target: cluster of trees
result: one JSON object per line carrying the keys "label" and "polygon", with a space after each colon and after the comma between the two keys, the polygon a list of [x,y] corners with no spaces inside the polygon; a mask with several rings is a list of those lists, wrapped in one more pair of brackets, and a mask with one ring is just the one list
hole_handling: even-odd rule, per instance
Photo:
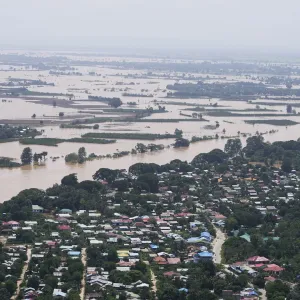
{"label": "cluster of trees", "polygon": [[281,169],[285,172],[291,172],[291,169],[300,170],[300,139],[296,141],[293,140],[289,141],[282,141],[271,143],[265,143],[262,135],[255,135],[247,139],[246,147],[242,148],[242,144],[240,139],[229,139],[225,145],[224,152],[219,149],[215,149],[207,153],[202,153],[198,155],[193,159],[192,164],[196,166],[204,162],[209,163],[223,163],[232,158],[236,159],[239,157],[240,161],[246,163],[249,161],[258,162],[262,162],[266,164],[266,166],[271,166],[276,162],[281,162]]}
{"label": "cluster of trees", "polygon": [[[185,299],[190,300],[199,299],[216,300],[220,298],[223,290],[231,290],[234,292],[240,291],[247,286],[248,278],[246,275],[240,275],[236,277],[228,274],[223,278],[217,276],[217,270],[212,262],[200,262],[197,264],[192,263],[184,266],[188,268],[188,278],[187,283],[177,277],[173,280],[165,277],[159,271],[158,275],[159,279],[157,296],[159,300],[166,300],[173,299],[178,300]],[[188,293],[184,290],[187,289]]]}
{"label": "cluster of trees", "polygon": [[27,127],[19,126],[13,127],[15,126],[5,125],[0,125],[0,140],[10,139],[24,137],[34,137],[37,135],[41,134],[38,130],[29,128]]}
{"label": "cluster of trees", "polygon": [[174,148],[189,147],[190,143],[191,142],[187,139],[183,138],[179,137],[181,138],[176,138],[174,145]]}
{"label": "cluster of trees", "polygon": [[[109,280],[115,283],[131,284],[139,280],[145,283],[149,283],[149,274],[147,266],[144,262],[138,260],[133,268],[132,266],[130,272],[123,272],[116,270],[116,263],[119,262],[118,255],[116,249],[122,245],[122,241],[115,247],[107,244],[103,245],[91,246],[87,248],[87,265],[92,267],[96,267],[97,270],[101,270],[102,268],[109,273]],[[141,296],[141,299],[150,299],[148,289],[138,289],[134,291]],[[96,292],[98,287],[96,286],[87,286],[87,292]],[[126,299],[125,294],[120,293],[119,299]]]}
{"label": "cluster of trees", "polygon": [[34,163],[38,163],[42,161],[45,161],[46,159],[47,154],[48,156],[48,152],[44,152],[46,151],[39,153],[34,153],[33,157],[33,161]]}
{"label": "cluster of trees", "polygon": [[[236,74],[272,74],[275,76],[280,76],[285,75],[289,76],[293,75],[300,74],[300,70],[297,68],[292,68],[288,65],[266,65],[242,62],[220,62],[216,63],[208,61],[200,62],[202,63],[196,62],[153,62],[155,61],[140,62],[120,61],[116,60],[114,61],[110,61],[102,62],[102,65],[115,67],[124,69],[151,70],[146,74],[149,76],[153,76],[152,74],[158,70],[162,72],[188,73],[211,74],[232,74],[236,77]],[[165,78],[175,78],[170,74],[166,74]],[[203,77],[202,75],[201,80],[209,79],[209,76]],[[182,74],[182,77],[188,78],[189,74]],[[257,77],[253,78],[259,80],[264,77]],[[288,77],[288,81],[292,78]]]}
{"label": "cluster of trees", "polygon": [[168,85],[166,89],[176,91],[174,92],[168,93],[168,97],[191,98],[207,97],[212,98],[222,98],[226,99],[231,98],[238,99],[242,98],[247,99],[253,98],[253,96],[289,96],[293,95],[300,96],[300,89],[280,88],[272,88],[262,83],[245,82],[225,83],[205,83],[200,80],[197,84],[191,83],[176,83],[173,85]]}
{"label": "cluster of trees", "polygon": [[120,98],[115,97],[111,98],[99,96],[90,96],[89,94],[88,98],[89,100],[96,101],[104,102],[113,107],[116,108],[120,107],[123,104]]}
{"label": "cluster of trees", "polygon": [[272,165],[276,162],[282,162],[282,170],[286,172],[290,172],[293,168],[296,170],[300,170],[300,140],[296,141],[293,140],[289,141],[285,141],[275,142],[271,144],[265,143],[263,137],[259,135],[260,136],[254,136],[247,139],[247,144],[243,151],[246,157],[254,161],[263,162],[267,165]]}
{"label": "cluster of trees", "polygon": [[45,161],[48,154],[49,153],[44,151],[40,153],[36,153],[32,154],[32,149],[29,147],[25,147],[22,152],[21,157],[21,161],[23,165],[30,165],[33,161],[36,165],[37,164],[42,161]]}
{"label": "cluster of trees", "polygon": [[146,145],[142,143],[137,143],[137,146],[136,144],[135,149],[132,149],[131,154],[141,153],[152,152],[162,150],[164,149],[164,145],[160,144],[150,144]]}
{"label": "cluster of trees", "polygon": [[22,165],[14,161],[14,159],[7,157],[0,157],[0,167],[3,168],[10,168],[19,167]]}
{"label": "cluster of trees", "polygon": [[72,152],[74,153],[67,154],[65,157],[65,162],[68,163],[77,163],[81,164],[85,162],[87,158],[87,155],[85,147],[80,147],[78,151],[78,153]]}
{"label": "cluster of trees", "polygon": [[[48,254],[47,252],[43,261],[33,258],[31,259],[28,267],[27,280],[27,287],[31,287],[37,290],[39,286],[39,284],[43,282],[46,285],[43,289],[43,293],[42,297],[49,298],[47,297],[52,297],[53,289],[57,288],[59,283],[57,278],[52,275],[56,268],[60,266],[61,262],[61,258],[64,254],[58,249],[49,249]],[[70,259],[66,259],[66,268],[61,270],[62,274],[61,280],[64,284],[59,287],[64,292],[69,292],[71,296],[70,295],[70,299],[79,299],[78,294],[78,290],[80,289],[80,285],[84,268],[84,267],[80,259],[72,259],[68,258]]]}
{"label": "cluster of trees", "polygon": [[9,260],[10,258],[8,254],[5,250],[1,242],[0,245],[0,279],[1,283],[0,290],[0,298],[4,300],[9,300],[16,290],[17,286],[17,281],[19,277],[21,274],[24,262],[27,258],[25,253],[21,252],[20,257],[16,260],[14,261],[13,265],[9,268],[6,267],[2,264],[6,261],[4,260]]}

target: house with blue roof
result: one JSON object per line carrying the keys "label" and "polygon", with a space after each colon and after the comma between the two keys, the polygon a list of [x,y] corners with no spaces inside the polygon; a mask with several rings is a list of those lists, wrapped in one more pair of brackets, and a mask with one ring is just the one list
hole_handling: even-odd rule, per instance
{"label": "house with blue roof", "polygon": [[76,256],[80,256],[81,252],[79,251],[70,251],[69,250],[68,255],[74,257]]}
{"label": "house with blue roof", "polygon": [[203,261],[211,261],[213,258],[213,253],[212,253],[208,251],[201,251],[203,252],[198,252],[198,253],[194,255],[194,262],[196,263],[200,261],[200,260]]}
{"label": "house with blue roof", "polygon": [[201,234],[201,238],[203,238],[209,242],[211,242],[211,236],[209,232],[202,232]]}

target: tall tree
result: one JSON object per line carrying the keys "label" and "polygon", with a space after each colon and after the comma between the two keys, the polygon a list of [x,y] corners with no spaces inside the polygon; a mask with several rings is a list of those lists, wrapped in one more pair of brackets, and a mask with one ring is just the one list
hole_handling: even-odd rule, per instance
{"label": "tall tree", "polygon": [[23,165],[27,165],[32,163],[33,156],[32,153],[32,149],[29,147],[25,147],[27,148],[24,148],[22,153],[21,156],[21,161]]}
{"label": "tall tree", "polygon": [[241,140],[239,139],[229,139],[226,143],[225,145],[224,152],[228,154],[231,158],[232,157],[236,156],[241,153],[242,145]]}
{"label": "tall tree", "polygon": [[80,147],[78,151],[78,163],[82,163],[86,161],[86,157],[87,155],[85,147]]}

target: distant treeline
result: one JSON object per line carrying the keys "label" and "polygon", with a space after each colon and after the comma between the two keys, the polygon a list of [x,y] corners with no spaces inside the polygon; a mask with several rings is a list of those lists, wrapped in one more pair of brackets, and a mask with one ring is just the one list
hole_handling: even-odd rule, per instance
{"label": "distant treeline", "polygon": [[215,83],[207,84],[209,83],[198,82],[197,84],[189,83],[176,83],[173,85],[168,85],[167,89],[174,91],[167,94],[168,97],[183,98],[193,98],[206,97],[211,98],[234,99],[251,99],[254,97],[265,96],[263,97],[272,96],[300,96],[300,89],[280,88],[275,88],[269,87],[261,83],[246,82],[224,83]]}

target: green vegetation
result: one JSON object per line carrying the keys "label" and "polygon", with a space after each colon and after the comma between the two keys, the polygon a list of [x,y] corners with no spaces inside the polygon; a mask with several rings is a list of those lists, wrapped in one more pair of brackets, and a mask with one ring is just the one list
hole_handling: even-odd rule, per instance
{"label": "green vegetation", "polygon": [[102,144],[109,144],[117,142],[115,141],[117,140],[94,138],[87,138],[83,137],[85,138],[75,138],[67,139],[47,138],[27,139],[23,139],[19,140],[20,143],[26,145],[35,145],[54,146],[58,146],[59,143],[68,142],[79,143],[83,143]]}
{"label": "green vegetation", "polygon": [[247,113],[232,113],[229,111],[205,111],[205,114],[209,116],[216,117],[255,117],[253,116],[260,117],[285,117],[298,116],[300,115],[290,114],[285,114],[281,113],[277,114],[273,113],[257,113],[259,114],[251,113],[253,114]]}
{"label": "green vegetation", "polygon": [[32,149],[28,147],[27,147],[25,148],[24,148],[22,153],[21,156],[21,161],[23,165],[28,165],[32,163],[33,158]]}
{"label": "green vegetation", "polygon": [[87,155],[86,151],[84,147],[80,147],[82,148],[79,148],[78,153],[71,153],[65,156],[65,162],[68,163],[77,163],[81,164],[85,162],[87,159]]}
{"label": "green vegetation", "polygon": [[251,99],[257,95],[266,96],[294,96],[292,95],[300,96],[300,89],[280,88],[272,88],[262,83],[245,82],[223,83],[218,82],[212,83],[206,83],[200,80],[197,84],[191,83],[176,83],[173,85],[168,85],[166,89],[171,90],[175,92],[168,93],[168,97],[183,98],[195,98],[206,97],[210,98],[233,99]]}
{"label": "green vegetation", "polygon": [[19,142],[24,145],[37,145],[54,146],[58,146],[58,144],[63,142],[65,141],[64,139],[52,138],[35,138],[37,139],[31,138],[32,139],[27,138],[29,139],[20,139]]}
{"label": "green vegetation", "polygon": [[114,97],[115,98],[110,98],[99,96],[88,96],[89,101],[98,101],[106,103],[111,106],[115,108],[119,107],[120,106],[123,104],[120,98]]}
{"label": "green vegetation", "polygon": [[206,121],[207,123],[207,120],[203,119],[186,119],[180,118],[182,119],[138,119],[136,120],[132,119],[128,119],[128,121],[137,122],[141,122],[158,123],[170,123],[187,122],[197,122]]}
{"label": "green vegetation", "polygon": [[246,120],[243,122],[250,124],[265,124],[277,126],[289,126],[298,124],[299,123],[291,120],[281,119],[272,119],[274,120],[268,119],[270,120]]}
{"label": "green vegetation", "polygon": [[104,133],[87,133],[82,136],[84,138],[100,138],[123,139],[142,140],[151,140],[162,139],[174,138],[178,137],[174,134],[161,134],[141,133],[106,133],[102,132]]}
{"label": "green vegetation", "polygon": [[185,139],[180,137],[181,138],[177,138],[174,145],[174,148],[176,148],[189,147],[190,143],[189,140]]}
{"label": "green vegetation", "polygon": [[122,96],[127,97],[136,97],[141,98],[150,97],[150,98],[154,96],[151,94],[146,94],[130,93],[126,93],[128,92],[124,93],[123,92]]}
{"label": "green vegetation", "polygon": [[1,95],[24,96],[46,96],[50,97],[59,96],[66,96],[71,97],[72,95],[73,94],[54,93],[41,92],[28,90],[28,89],[24,87],[20,87],[14,88],[10,87],[8,88],[0,88],[0,93]]}
{"label": "green vegetation", "polygon": [[12,168],[19,167],[22,165],[19,163],[15,162],[13,158],[5,157],[0,157],[0,168]]}
{"label": "green vegetation", "polygon": [[116,142],[116,140],[114,139],[109,139],[93,138],[84,137],[80,138],[76,138],[66,139],[65,142],[83,143],[100,144],[111,144]]}
{"label": "green vegetation", "polygon": [[79,125],[73,124],[75,125],[71,124],[62,124],[61,123],[60,128],[65,129],[92,129],[93,127],[94,126],[89,126],[81,125],[77,124]]}
{"label": "green vegetation", "polygon": [[15,140],[19,138],[30,137],[34,137],[41,134],[38,130],[29,128],[28,127],[20,126],[0,125],[0,142],[6,142]]}
{"label": "green vegetation", "polygon": [[[251,103],[259,105],[274,106],[285,106],[290,105],[294,107],[300,107],[300,103],[298,102],[291,103],[287,102],[277,102],[283,99],[278,98],[276,102],[267,101],[261,102],[263,101],[256,101]],[[275,100],[277,99],[273,99],[271,100]],[[295,99],[298,100],[300,99]]]}

